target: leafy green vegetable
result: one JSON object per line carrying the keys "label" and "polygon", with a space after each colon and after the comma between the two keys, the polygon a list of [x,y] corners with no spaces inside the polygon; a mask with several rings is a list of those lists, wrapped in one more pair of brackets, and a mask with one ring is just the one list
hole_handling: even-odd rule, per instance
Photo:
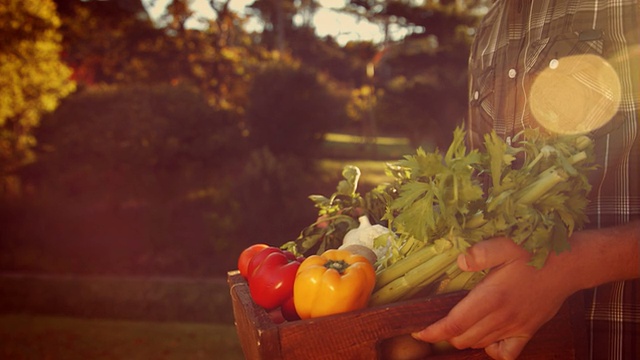
{"label": "leafy green vegetable", "polygon": [[[400,182],[399,196],[390,203],[385,218],[399,236],[395,252],[382,262],[386,267],[379,271],[377,289],[371,303],[379,304],[401,299],[426,287],[450,291],[462,289],[470,282],[452,281],[461,273],[455,269],[455,259],[450,250],[434,252],[432,257],[425,258],[423,248],[435,247],[436,241],[450,241],[455,256],[473,244],[491,237],[504,236],[511,238],[532,254],[531,266],[542,267],[549,253],[569,250],[568,238],[576,228],[581,228],[587,220],[584,211],[587,204],[586,196],[590,189],[586,174],[591,168],[591,140],[584,136],[560,136],[546,134],[536,130],[526,130],[514,138],[513,145],[505,143],[495,132],[485,135],[484,152],[468,151],[464,144],[465,132],[459,127],[454,133],[452,142],[444,157],[437,151],[428,154],[419,148],[415,155],[407,156],[396,164],[410,175]],[[418,255],[422,257],[419,264],[421,271],[416,275],[413,264],[408,268],[404,263],[414,264]],[[450,286],[433,287],[436,282],[448,282]],[[411,244],[410,251],[401,251],[407,244]],[[424,266],[431,261],[439,267]],[[477,279],[472,278],[470,283],[476,284]]]}
{"label": "leafy green vegetable", "polygon": [[482,273],[472,275],[463,273],[457,268],[456,257],[470,246],[485,239],[498,236],[508,237],[531,253],[531,266],[543,267],[549,253],[569,250],[568,239],[575,229],[582,228],[587,220],[584,211],[588,202],[586,196],[590,189],[586,174],[592,169],[592,141],[586,136],[553,135],[532,129],[523,131],[506,144],[494,131],[484,136],[484,150],[468,150],[465,145],[466,132],[461,128],[454,130],[452,142],[444,154],[437,150],[428,153],[420,147],[415,153],[387,166],[387,173],[395,180],[389,184],[382,184],[362,196],[356,190],[361,171],[353,166],[345,167],[335,193],[329,198],[317,194],[310,197],[319,211],[318,221],[303,230],[299,237],[283,246],[297,253],[305,253],[316,248],[317,252],[339,247],[346,232],[358,226],[357,218],[365,213],[373,224],[383,224],[394,231],[397,237],[386,257],[379,259],[376,289],[372,297],[372,304],[382,304],[412,296],[419,292],[436,293],[470,288],[482,277]]}

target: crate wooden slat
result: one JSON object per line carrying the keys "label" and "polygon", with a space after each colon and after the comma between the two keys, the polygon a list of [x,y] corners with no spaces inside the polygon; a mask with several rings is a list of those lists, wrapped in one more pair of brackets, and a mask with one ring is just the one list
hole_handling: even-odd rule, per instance
{"label": "crate wooden slat", "polygon": [[[464,292],[436,296],[428,299],[415,299],[382,306],[373,307],[342,314],[313,319],[294,321],[277,324],[272,321],[267,312],[252,301],[247,283],[236,271],[227,273],[236,327],[245,357],[250,360],[297,360],[334,359],[367,360],[378,359],[379,345],[383,340],[416,331],[441,318],[464,296]],[[586,326],[584,320],[584,304],[579,294],[567,300],[558,314],[540,330],[525,348],[519,359],[534,359],[538,360],[559,359],[586,359]],[[432,357],[436,359],[490,359],[483,351],[470,349]]]}

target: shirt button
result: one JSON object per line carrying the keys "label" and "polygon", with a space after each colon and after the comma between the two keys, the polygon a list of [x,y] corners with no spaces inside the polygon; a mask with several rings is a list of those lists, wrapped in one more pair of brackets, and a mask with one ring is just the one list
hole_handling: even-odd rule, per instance
{"label": "shirt button", "polygon": [[517,73],[515,69],[510,69],[508,72],[509,79],[510,78],[512,79],[515,78]]}
{"label": "shirt button", "polygon": [[549,64],[549,68],[552,69],[556,69],[558,67],[559,63],[560,62],[556,59],[552,59]]}
{"label": "shirt button", "polygon": [[478,100],[479,98],[479,92],[477,91],[476,90],[473,94],[473,98],[474,100]]}

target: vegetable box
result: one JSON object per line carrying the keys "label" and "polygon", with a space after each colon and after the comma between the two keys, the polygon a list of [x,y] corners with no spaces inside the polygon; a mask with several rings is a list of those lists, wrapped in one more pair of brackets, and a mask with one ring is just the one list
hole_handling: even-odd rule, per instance
{"label": "vegetable box", "polygon": [[[451,308],[464,296],[466,292],[460,292],[419,299],[415,299],[334,315],[303,320],[275,323],[263,308],[253,302],[246,282],[238,271],[230,271],[228,277],[236,328],[245,357],[249,360],[270,359],[294,360],[335,359],[359,360],[386,359],[381,354],[381,346],[386,340],[418,330],[446,315]],[[583,300],[580,293],[567,300],[557,315],[540,329],[523,351],[519,359],[585,359],[587,342]],[[452,350],[428,357],[436,359],[490,359],[482,350]]]}

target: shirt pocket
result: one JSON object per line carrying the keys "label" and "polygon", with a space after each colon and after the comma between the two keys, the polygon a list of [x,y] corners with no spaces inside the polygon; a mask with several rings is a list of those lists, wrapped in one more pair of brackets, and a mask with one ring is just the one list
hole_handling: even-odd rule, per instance
{"label": "shirt pocket", "polygon": [[[600,56],[606,58],[604,55],[607,40],[602,30],[592,29],[579,32],[568,32],[553,37],[541,39],[532,43],[527,49],[525,59],[526,73],[534,75],[528,78],[534,79],[536,74],[547,68],[553,68],[558,65],[558,60],[564,57],[576,55],[583,55],[587,54]],[[611,132],[622,125],[624,117],[618,112],[610,121],[598,129],[594,131],[590,134],[596,138]]]}
{"label": "shirt pocket", "polygon": [[586,30],[581,32],[568,32],[549,38],[543,38],[533,42],[528,48],[525,54],[525,64],[527,73],[537,73],[550,66],[554,66],[554,62],[563,57],[575,55],[591,54],[602,56],[604,48],[604,39],[602,31],[598,30]]}

